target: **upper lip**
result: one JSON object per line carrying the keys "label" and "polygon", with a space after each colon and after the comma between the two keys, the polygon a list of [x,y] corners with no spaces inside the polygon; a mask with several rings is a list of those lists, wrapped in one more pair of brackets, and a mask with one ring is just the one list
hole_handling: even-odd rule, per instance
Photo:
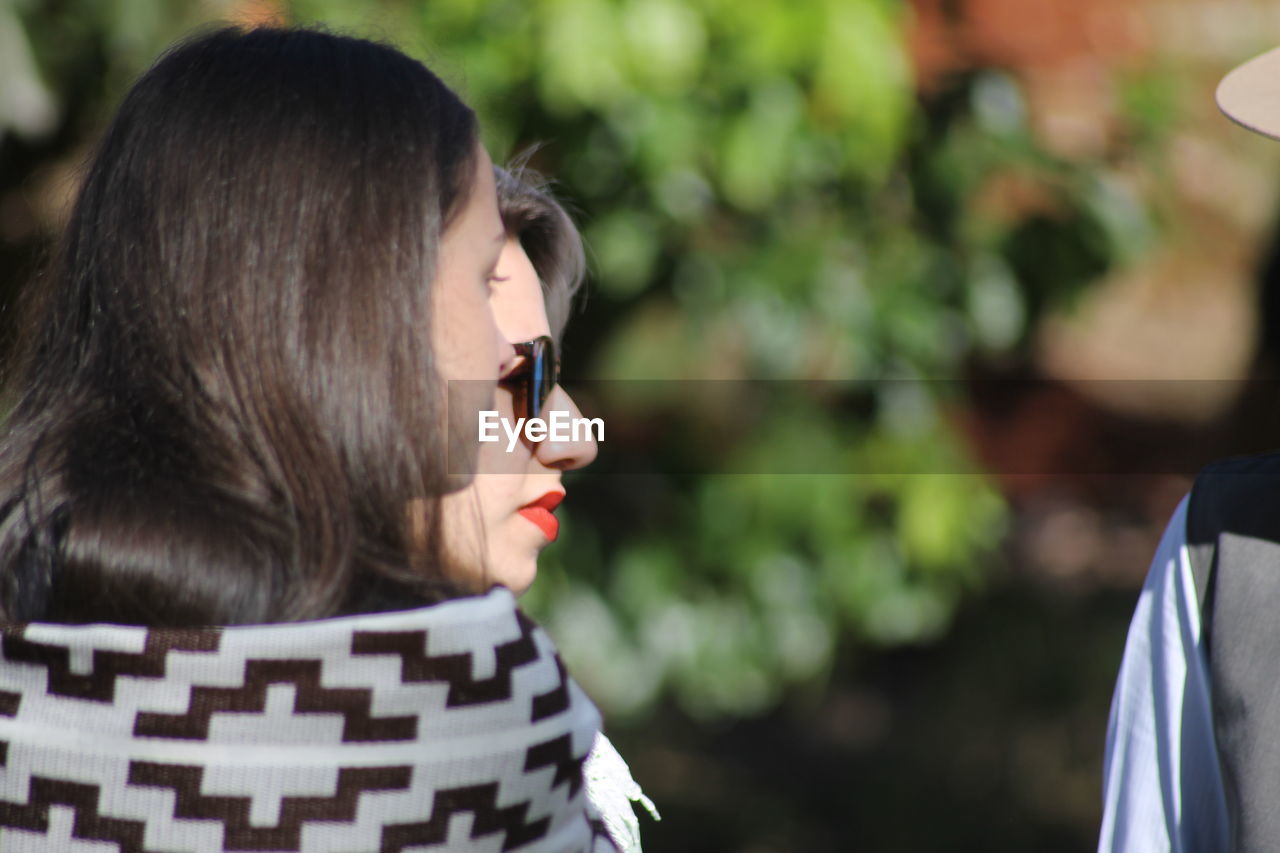
{"label": "upper lip", "polygon": [[539,507],[544,509],[552,513],[565,497],[565,492],[557,490],[547,492],[537,499],[520,508]]}

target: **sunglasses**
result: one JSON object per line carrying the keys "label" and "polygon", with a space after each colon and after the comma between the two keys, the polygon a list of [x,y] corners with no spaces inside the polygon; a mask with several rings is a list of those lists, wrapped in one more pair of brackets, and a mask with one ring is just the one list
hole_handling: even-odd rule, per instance
{"label": "sunglasses", "polygon": [[550,394],[559,381],[560,364],[554,340],[548,336],[542,336],[530,341],[514,344],[514,348],[521,361],[508,373],[499,379],[499,385],[512,393],[515,416],[530,419],[539,418]]}

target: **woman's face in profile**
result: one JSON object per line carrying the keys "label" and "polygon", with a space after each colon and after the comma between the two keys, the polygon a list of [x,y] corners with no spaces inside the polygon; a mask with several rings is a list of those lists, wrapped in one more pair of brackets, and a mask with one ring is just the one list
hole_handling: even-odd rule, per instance
{"label": "woman's face in profile", "polygon": [[492,408],[496,380],[512,366],[516,355],[509,339],[499,329],[489,300],[491,283],[507,237],[499,213],[491,160],[482,148],[477,147],[473,180],[465,202],[441,236],[436,278],[432,294],[432,338],[439,374],[446,384],[450,419],[447,470],[456,489],[467,484],[475,467],[474,432],[479,410]]}
{"label": "woman's face in profile", "polygon": [[[447,531],[453,536],[452,546],[468,565],[480,565],[476,557],[482,554],[489,582],[503,584],[519,595],[534,581],[538,553],[557,537],[559,523],[553,512],[565,494],[561,473],[590,464],[597,454],[596,441],[588,435],[577,441],[530,441],[522,437],[509,452],[505,432],[500,442],[480,444],[475,481],[469,488],[445,496],[443,508]],[[502,247],[489,300],[499,330],[512,344],[551,334],[540,283],[532,264],[516,239],[508,239]],[[568,394],[557,385],[548,399],[542,415],[546,420],[554,410],[566,411],[571,419],[582,415]],[[511,393],[499,387],[494,403],[500,417],[512,423],[524,413],[514,413]]]}

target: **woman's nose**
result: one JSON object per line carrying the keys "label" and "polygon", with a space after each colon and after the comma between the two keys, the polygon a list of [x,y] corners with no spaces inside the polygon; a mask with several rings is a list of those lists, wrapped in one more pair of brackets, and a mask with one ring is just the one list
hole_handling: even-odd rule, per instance
{"label": "woman's nose", "polygon": [[550,437],[535,444],[534,455],[542,466],[564,470],[571,470],[581,468],[591,463],[596,458],[598,450],[595,429],[601,429],[601,422],[596,420],[594,426],[585,420],[577,405],[563,388],[557,385],[548,397],[542,417],[549,421],[551,411],[562,411],[568,414],[570,420],[569,429],[561,431],[561,435],[568,434],[568,440],[554,440]]}

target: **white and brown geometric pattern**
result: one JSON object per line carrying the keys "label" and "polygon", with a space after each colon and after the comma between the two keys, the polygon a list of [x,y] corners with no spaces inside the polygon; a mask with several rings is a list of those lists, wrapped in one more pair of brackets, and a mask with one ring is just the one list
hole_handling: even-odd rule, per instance
{"label": "white and brown geometric pattern", "polygon": [[203,853],[207,851],[294,851],[298,853],[396,853],[414,851],[614,851],[584,793],[581,769],[601,723],[596,709],[566,672],[548,637],[517,608],[509,591],[499,588],[486,595],[414,610],[290,624],[182,630],[152,630],[133,626],[28,624],[0,627],[0,852],[17,853]]}

